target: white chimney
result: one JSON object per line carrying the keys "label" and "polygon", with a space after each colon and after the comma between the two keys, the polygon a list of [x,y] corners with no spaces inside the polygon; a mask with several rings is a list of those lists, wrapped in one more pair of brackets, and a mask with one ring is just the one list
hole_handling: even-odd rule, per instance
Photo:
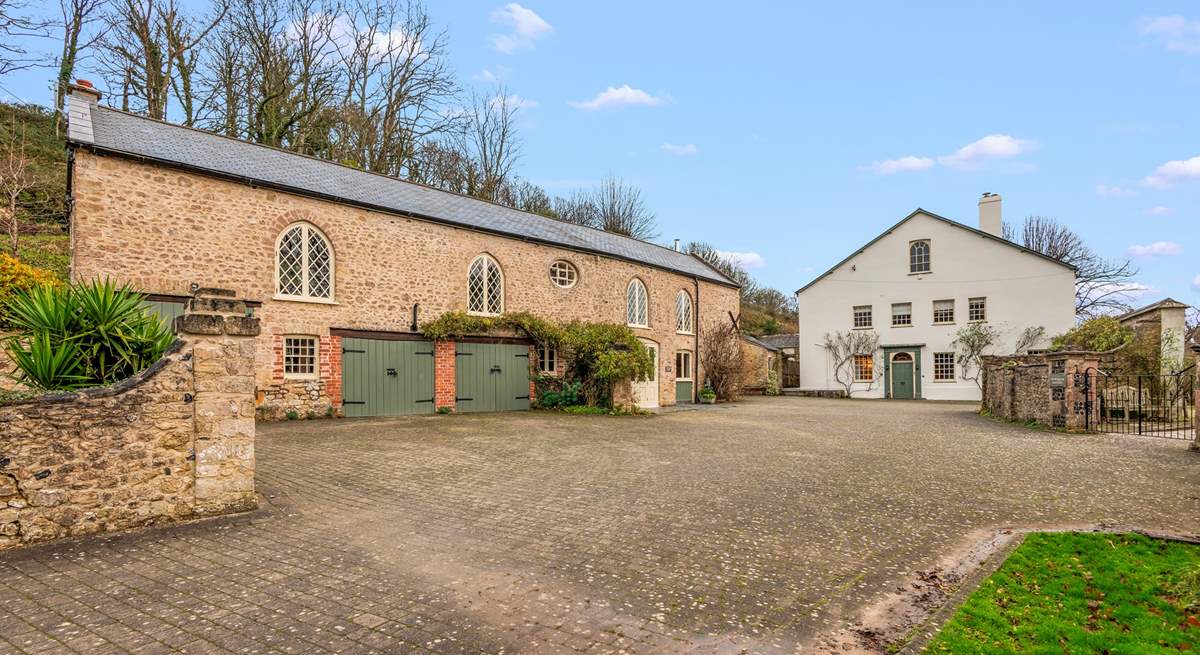
{"label": "white chimney", "polygon": [[990,234],[998,237],[1002,236],[1001,195],[989,192],[984,192],[978,203],[979,209],[979,229]]}
{"label": "white chimney", "polygon": [[674,238],[674,244],[673,248],[676,252],[680,251],[680,239],[676,238],[675,240]]}

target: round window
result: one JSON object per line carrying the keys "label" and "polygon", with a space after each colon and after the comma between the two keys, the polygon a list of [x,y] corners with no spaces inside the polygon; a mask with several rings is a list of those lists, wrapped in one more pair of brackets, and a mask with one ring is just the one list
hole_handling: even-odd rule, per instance
{"label": "round window", "polygon": [[568,288],[572,287],[576,284],[578,277],[575,267],[569,262],[562,260],[558,260],[553,263],[549,270],[549,275],[552,282],[557,286],[561,288]]}

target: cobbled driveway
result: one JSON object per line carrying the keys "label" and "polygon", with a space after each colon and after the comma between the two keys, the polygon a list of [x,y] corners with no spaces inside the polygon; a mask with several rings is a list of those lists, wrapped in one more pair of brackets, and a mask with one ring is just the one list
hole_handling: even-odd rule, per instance
{"label": "cobbled driveway", "polygon": [[583,417],[536,413],[283,423],[261,426],[258,450],[262,510],[248,515],[0,554],[0,652],[158,653],[463,652],[796,652],[822,632],[842,625],[853,612],[987,528],[1112,522],[1191,533],[1200,529],[1200,457],[1178,441],[1034,432],[981,418],[966,405],[776,398],[645,418]]}

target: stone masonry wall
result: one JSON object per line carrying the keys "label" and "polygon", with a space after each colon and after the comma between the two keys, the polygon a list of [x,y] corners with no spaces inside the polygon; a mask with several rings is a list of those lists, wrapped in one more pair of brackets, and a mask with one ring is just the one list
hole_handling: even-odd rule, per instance
{"label": "stone masonry wall", "polygon": [[[276,379],[275,338],[284,335],[330,336],[330,328],[410,332],[415,303],[419,323],[467,307],[467,267],[476,256],[488,252],[503,269],[505,311],[527,311],[556,321],[580,320],[625,323],[626,287],[634,276],[644,281],[648,291],[650,328],[633,328],[637,335],[660,345],[660,404],[674,404],[674,352],[694,349],[694,335],[675,332],[675,296],[682,288],[697,299],[695,279],[644,265],[269,190],[82,150],[73,159],[73,277],[111,276],[151,293],[187,295],[190,283],[200,281],[236,290],[239,296],[263,302],[256,311],[263,328],[257,347],[256,386],[265,399],[275,389],[285,403],[309,393],[303,384],[298,392]],[[275,299],[275,243],[284,228],[300,220],[318,227],[330,241],[335,254],[333,302],[302,302]],[[727,325],[740,306],[736,288],[700,281],[697,318],[701,328]],[[549,265],[560,258],[573,263],[580,279],[570,290],[557,287],[548,278]],[[329,380],[341,378],[331,359],[317,406],[340,405],[341,398],[330,389]],[[698,361],[697,385],[703,382],[703,360]]]}
{"label": "stone masonry wall", "polygon": [[243,317],[226,326],[225,316],[196,314],[182,317],[181,341],[162,359],[141,374],[110,387],[46,395],[0,407],[0,549],[65,537],[112,531],[255,508],[253,484],[253,375],[256,322]]}
{"label": "stone masonry wall", "polygon": [[983,407],[992,415],[1009,420],[1025,422],[1032,421],[1048,426],[1052,423],[1051,399],[1052,395],[1049,376],[1049,363],[1041,356],[991,357],[985,363],[982,397]]}

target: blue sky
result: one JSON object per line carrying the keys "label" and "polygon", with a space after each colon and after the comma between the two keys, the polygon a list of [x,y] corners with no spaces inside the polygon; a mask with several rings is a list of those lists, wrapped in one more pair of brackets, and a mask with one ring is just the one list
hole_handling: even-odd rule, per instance
{"label": "blue sky", "polygon": [[[1018,222],[1029,213],[1051,216],[1073,227],[1100,252],[1114,258],[1134,255],[1148,302],[1166,295],[1200,305],[1200,5],[1193,3],[857,3],[851,10],[842,3],[572,2],[459,2],[429,2],[432,18],[449,32],[451,61],[465,82],[485,91],[498,82],[523,99],[521,174],[559,194],[612,173],[640,186],[659,219],[661,239],[705,240],[726,251],[741,252],[755,277],[788,292],[799,287],[918,206],[973,225],[978,197],[984,190],[1003,194],[1005,218]],[[44,72],[0,80],[16,96],[45,101]]]}

